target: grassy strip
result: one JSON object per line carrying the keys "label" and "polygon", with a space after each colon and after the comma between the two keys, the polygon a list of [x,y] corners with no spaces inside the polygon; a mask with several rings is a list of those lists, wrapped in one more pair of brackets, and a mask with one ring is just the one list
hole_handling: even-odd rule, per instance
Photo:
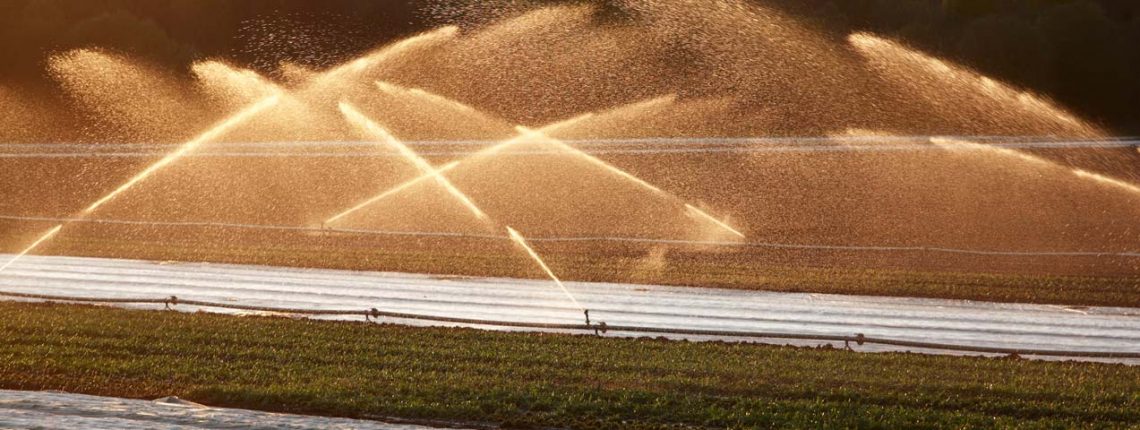
{"label": "grassy strip", "polygon": [[537,334],[512,334],[461,329],[419,328],[272,318],[125,310],[86,306],[0,303],[0,388],[62,390],[92,394],[144,398],[174,395],[212,405],[353,417],[383,416],[492,422],[519,427],[623,428],[908,427],[1127,427],[1140,421],[1140,367],[1115,365],[895,354],[869,354],[823,349]]}

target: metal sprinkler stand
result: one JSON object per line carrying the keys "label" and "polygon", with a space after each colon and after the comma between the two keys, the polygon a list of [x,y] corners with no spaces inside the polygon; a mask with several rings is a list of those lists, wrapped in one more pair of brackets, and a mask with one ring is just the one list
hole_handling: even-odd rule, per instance
{"label": "metal sprinkler stand", "polygon": [[378,322],[381,315],[380,311],[376,308],[371,308],[370,310],[365,312],[366,322]]}
{"label": "metal sprinkler stand", "polygon": [[595,335],[599,336],[607,332],[607,326],[604,321],[600,322],[596,325],[591,323],[589,315],[589,310],[585,308],[584,312],[585,318],[585,324],[587,328],[593,328]]}

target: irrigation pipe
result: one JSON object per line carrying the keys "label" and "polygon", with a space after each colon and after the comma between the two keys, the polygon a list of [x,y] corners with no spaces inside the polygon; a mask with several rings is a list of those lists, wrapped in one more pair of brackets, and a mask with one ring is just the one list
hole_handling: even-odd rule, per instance
{"label": "irrigation pipe", "polygon": [[[795,138],[791,139],[707,138],[625,139],[602,139],[572,140],[566,142],[591,155],[626,155],[791,153],[896,152],[912,152],[943,149],[930,143],[931,137],[905,137],[893,139],[882,138],[849,137],[844,138]],[[189,157],[256,158],[351,158],[402,157],[397,153],[373,151],[375,142],[312,141],[308,142],[268,142],[219,144],[205,150],[185,155]],[[0,158],[146,158],[164,155],[171,146],[166,144],[0,144]],[[1070,140],[1022,140],[1012,139],[997,141],[982,139],[969,140],[984,142],[987,147],[1011,149],[1066,149],[1127,148],[1140,146],[1140,140],[1130,139]],[[414,141],[404,143],[410,147],[469,146],[487,146],[492,141],[461,140],[457,141]],[[368,151],[330,152],[276,152],[260,151],[267,149],[279,151],[288,148],[360,148]],[[505,150],[500,155],[519,156],[566,155],[565,151],[543,150]],[[464,156],[476,154],[475,150],[433,150],[418,152],[423,156]]]}
{"label": "irrigation pipe", "polygon": [[[932,138],[963,140],[989,144],[1000,147],[1073,147],[1098,146],[1111,147],[1140,145],[1140,136],[1088,139],[1051,138],[1044,136],[971,136],[937,135],[901,136],[833,136],[775,137],[672,137],[560,139],[565,143],[577,145],[621,146],[648,146],[767,145],[784,145],[791,146],[821,143],[881,143],[885,142],[926,143]],[[71,142],[52,143],[0,143],[0,149],[42,149],[53,150],[64,148],[79,150],[140,149],[168,150],[176,148],[178,144],[141,142],[97,143]],[[342,140],[310,141],[222,142],[213,143],[210,147],[227,148],[248,148],[253,149],[291,147],[374,147],[377,142],[365,140],[352,141]],[[410,146],[485,146],[501,142],[502,140],[458,139],[454,140],[410,140],[403,142]]]}
{"label": "irrigation pipe", "polygon": [[312,316],[364,316],[367,321],[386,318],[497,327],[592,332],[598,335],[615,332],[649,334],[725,337],[752,339],[776,339],[843,342],[849,347],[852,342],[858,345],[870,344],[947,351],[1030,356],[1117,359],[1140,359],[1140,352],[1077,351],[990,347],[916,341],[866,336],[860,333],[852,335],[828,335],[784,332],[738,331],[671,328],[619,325],[609,325],[603,322],[580,324],[568,324],[504,321],[463,318],[383,311],[374,308],[365,310],[327,310],[267,307],[181,299],[175,296],[161,299],[133,298],[99,298],[21,293],[0,291],[1,296],[59,302],[133,304],[161,304],[172,310],[179,305]]}
{"label": "irrigation pipe", "polygon": [[[751,148],[727,147],[677,148],[669,149],[608,149],[580,148],[581,152],[590,155],[659,155],[682,154],[749,154],[772,153],[881,153],[935,151],[943,149],[927,144],[913,145],[871,145],[849,146],[827,145],[767,147]],[[189,158],[401,158],[399,154],[376,152],[199,152],[185,156]],[[43,158],[149,158],[161,156],[161,152],[92,152],[78,153],[70,152],[8,153],[0,152],[0,159]],[[572,154],[565,151],[547,150],[507,150],[499,153],[500,156],[567,156]],[[1048,149],[1071,148],[1108,148],[1133,147],[1138,145],[1129,145],[1065,146],[989,145],[996,148],[1044,148]],[[426,151],[417,154],[426,157],[460,157],[478,154],[478,151]]]}

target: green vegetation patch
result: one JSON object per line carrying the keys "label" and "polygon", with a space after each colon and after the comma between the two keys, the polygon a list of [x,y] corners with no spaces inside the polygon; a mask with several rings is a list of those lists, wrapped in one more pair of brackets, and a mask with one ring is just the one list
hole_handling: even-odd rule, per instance
{"label": "green vegetation patch", "polygon": [[514,427],[620,428],[915,427],[1126,427],[1140,423],[1140,366],[941,356],[895,353],[871,354],[828,349],[541,334],[501,333],[466,329],[420,328],[375,324],[129,310],[87,306],[10,303],[0,304],[0,389],[54,390],[145,399],[173,395],[210,405],[350,417],[391,417],[488,422]]}

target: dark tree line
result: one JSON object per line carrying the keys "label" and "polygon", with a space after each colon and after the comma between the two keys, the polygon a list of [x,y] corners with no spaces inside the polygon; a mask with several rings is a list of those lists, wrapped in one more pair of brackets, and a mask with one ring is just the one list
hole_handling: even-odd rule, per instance
{"label": "dark tree line", "polygon": [[[0,82],[42,80],[44,56],[47,52],[85,46],[111,47],[178,69],[197,58],[222,57],[254,67],[267,68],[284,59],[318,67],[339,61],[392,38],[424,30],[432,23],[417,0],[0,0]],[[838,37],[852,30],[867,30],[904,40],[923,49],[975,67],[980,71],[1050,95],[1084,114],[1125,132],[1140,133],[1140,0],[770,0],[835,32]]]}

